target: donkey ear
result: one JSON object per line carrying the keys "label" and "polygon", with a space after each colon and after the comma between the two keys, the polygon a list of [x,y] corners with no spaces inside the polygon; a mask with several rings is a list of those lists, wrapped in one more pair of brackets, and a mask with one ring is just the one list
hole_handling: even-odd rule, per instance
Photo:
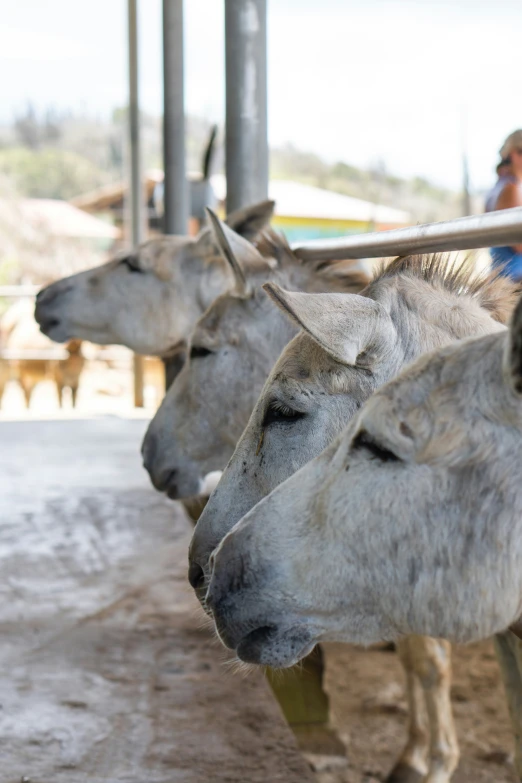
{"label": "donkey ear", "polygon": [[355,294],[311,294],[285,291],[273,283],[266,283],[263,288],[273,300],[293,322],[303,329],[329,354],[338,362],[348,365],[355,365],[359,354],[378,341],[389,340],[394,331],[391,320],[381,304],[371,299]]}
{"label": "donkey ear", "polygon": [[210,178],[211,169],[215,151],[217,132],[218,134],[218,126],[214,124],[211,128],[208,141],[204,152],[202,166],[202,177],[204,181],[208,181]]}
{"label": "donkey ear", "polygon": [[238,234],[250,241],[254,239],[260,231],[268,226],[273,215],[275,202],[271,200],[266,200],[247,207],[236,210],[228,214],[224,222]]}
{"label": "donkey ear", "polygon": [[239,292],[245,295],[249,295],[248,276],[257,272],[264,272],[269,273],[272,268],[270,264],[249,241],[239,235],[223,222],[217,216],[211,209],[207,208],[213,236],[223,256],[231,266],[236,282],[236,286]]}
{"label": "donkey ear", "polygon": [[517,394],[522,395],[522,297],[518,302],[513,314],[510,326],[504,361],[511,384],[514,390]]}

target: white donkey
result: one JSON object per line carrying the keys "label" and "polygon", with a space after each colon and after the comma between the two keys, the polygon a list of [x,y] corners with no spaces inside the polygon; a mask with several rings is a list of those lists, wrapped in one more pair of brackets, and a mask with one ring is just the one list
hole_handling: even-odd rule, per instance
{"label": "white donkey", "polygon": [[[274,368],[225,473],[197,525],[190,550],[190,580],[200,595],[210,554],[236,522],[263,497],[325,447],[377,387],[396,374],[402,366],[429,349],[464,336],[498,330],[514,305],[514,286],[499,278],[475,278],[470,262],[451,264],[440,257],[399,258],[364,291],[365,296],[292,295],[273,286],[266,287],[291,320],[305,330],[289,344]],[[450,701],[451,662],[448,644],[423,637],[413,637],[400,641],[397,649],[407,673],[410,720],[409,741],[389,781],[405,781],[426,773],[426,759],[429,755],[429,782],[448,780],[459,759]],[[429,732],[425,728],[425,708],[428,712]]]}
{"label": "white donkey", "polygon": [[[134,251],[121,254],[103,265],[60,280],[44,288],[37,297],[35,316],[43,333],[59,343],[75,338],[87,340],[100,344],[122,344],[136,352],[166,357],[182,348],[196,321],[217,296],[230,288],[234,282],[228,265],[223,259],[209,229],[205,228],[196,237],[182,236],[162,236],[146,241]],[[253,241],[268,224],[273,213],[274,201],[266,201],[229,214],[227,222],[237,233]]]}
{"label": "white donkey", "polygon": [[[213,571],[207,597],[222,640],[245,661],[286,666],[295,663],[321,639],[369,644],[382,639],[401,639],[407,634],[429,634],[460,642],[472,642],[506,631],[522,613],[522,302],[517,306],[510,330],[450,345],[416,361],[370,399],[344,432],[325,451],[261,501],[229,532],[213,556]],[[509,630],[498,637],[516,740],[516,769],[522,781],[522,647]],[[339,349],[352,352],[352,337],[338,342]]]}
{"label": "white donkey", "polygon": [[168,392],[147,431],[142,448],[144,463],[156,488],[173,498],[186,498],[201,494],[207,474],[224,469],[247,422],[268,374],[283,348],[296,333],[296,326],[275,309],[261,285],[270,280],[292,288],[310,291],[360,291],[370,279],[357,262],[302,262],[294,255],[285,241],[273,232],[265,233],[257,249],[210,213],[215,237],[229,263],[235,279],[235,287],[217,298],[198,321],[191,336],[188,361]]}

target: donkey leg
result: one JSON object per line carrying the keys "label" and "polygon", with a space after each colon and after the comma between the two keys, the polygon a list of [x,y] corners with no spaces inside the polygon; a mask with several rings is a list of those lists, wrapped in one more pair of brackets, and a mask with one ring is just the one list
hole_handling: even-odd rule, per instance
{"label": "donkey leg", "polygon": [[420,636],[412,637],[414,667],[423,689],[427,708],[430,737],[430,745],[428,761],[428,772],[424,783],[449,783],[452,775],[458,764],[460,754],[452,710],[450,694],[451,680],[451,645],[447,641]]}
{"label": "donkey leg", "polygon": [[495,636],[494,640],[496,656],[499,663],[507,700],[515,746],[515,767],[518,778],[522,781],[522,644],[510,630]]}
{"label": "donkey leg", "polygon": [[26,407],[29,410],[32,393],[34,389],[34,384],[27,383],[21,380],[20,383],[24,396]]}
{"label": "donkey leg", "polygon": [[397,653],[405,671],[407,696],[409,714],[408,737],[407,743],[401,755],[390,774],[386,779],[386,783],[420,783],[424,780],[427,770],[427,759],[429,747],[429,741],[426,710],[423,692],[418,678],[414,670],[413,653],[410,636],[406,638],[397,643]]}

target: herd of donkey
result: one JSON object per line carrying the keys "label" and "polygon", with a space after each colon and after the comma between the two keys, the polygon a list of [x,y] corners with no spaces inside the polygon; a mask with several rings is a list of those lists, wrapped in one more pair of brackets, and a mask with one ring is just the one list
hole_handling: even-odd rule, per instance
{"label": "herd of donkey", "polygon": [[459,752],[451,708],[451,642],[469,642],[494,636],[513,726],[516,772],[522,781],[522,649],[517,622],[522,613],[522,483],[519,475],[522,453],[522,309],[514,283],[497,273],[479,273],[472,258],[431,256],[401,257],[369,274],[358,261],[299,261],[283,238],[268,228],[274,205],[267,201],[231,214],[223,223],[209,210],[209,224],[195,237],[157,237],[97,268],[55,282],[38,294],[35,315],[43,333],[60,344],[73,339],[126,346],[139,353],[168,357],[179,370],[145,436],[141,455],[155,487],[175,500],[211,495],[195,527],[189,554],[189,579],[205,611],[212,616],[221,641],[244,662],[281,667],[293,666],[319,642],[333,640],[367,645],[384,640],[393,640],[406,672],[410,717],[408,742],[387,781],[438,783],[449,781],[458,763]]}

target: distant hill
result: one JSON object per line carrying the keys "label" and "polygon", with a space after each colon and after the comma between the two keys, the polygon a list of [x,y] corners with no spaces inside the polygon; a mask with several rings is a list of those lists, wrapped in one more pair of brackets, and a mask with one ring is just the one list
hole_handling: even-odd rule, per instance
{"label": "distant hill", "polygon": [[[67,199],[98,186],[121,180],[124,176],[126,141],[126,109],[115,109],[109,121],[71,113],[58,114],[51,109],[39,114],[30,106],[8,126],[0,127],[0,174],[8,177],[19,195],[27,197],[47,197]],[[427,222],[459,216],[462,211],[462,197],[458,193],[435,186],[421,177],[406,180],[388,174],[383,164],[367,171],[341,161],[330,165],[316,155],[288,145],[270,150],[270,178],[292,180],[408,211],[414,222]],[[162,127],[161,118],[142,115],[143,164],[145,168],[162,168]],[[201,171],[203,153],[210,130],[210,123],[200,118],[190,116],[187,120],[187,170]],[[222,148],[218,148],[213,168],[215,173],[223,170],[224,157]]]}
{"label": "distant hill", "polygon": [[364,170],[343,162],[329,164],[316,155],[298,150],[291,145],[270,150],[270,167],[271,177],[275,179],[290,179],[370,201],[408,211],[412,217],[412,222],[429,222],[457,217],[462,214],[462,196],[456,192],[435,186],[420,177],[408,180],[393,176],[387,173],[383,165],[373,170]]}

